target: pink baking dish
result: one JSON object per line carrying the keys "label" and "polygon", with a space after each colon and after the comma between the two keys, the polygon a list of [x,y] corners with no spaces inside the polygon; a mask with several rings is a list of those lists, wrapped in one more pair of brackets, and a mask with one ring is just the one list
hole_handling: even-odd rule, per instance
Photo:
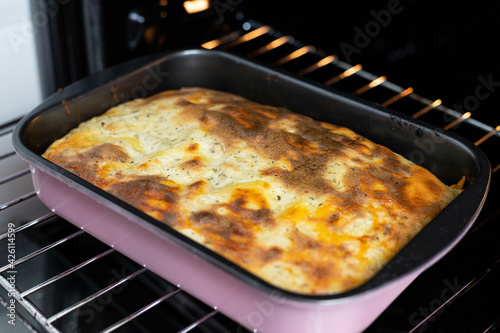
{"label": "pink baking dish", "polygon": [[[109,69],[78,82],[53,95],[20,121],[13,135],[13,142],[17,153],[30,164],[35,190],[42,201],[57,214],[224,314],[251,331],[266,332],[360,332],[370,325],[379,315],[418,275],[437,261],[453,248],[472,225],[482,207],[488,190],[491,172],[489,162],[476,146],[458,137],[411,118],[267,66],[222,51],[194,50],[181,50],[145,59],[140,59]],[[276,288],[134,208],[39,156],[55,140],[83,121],[101,113],[111,106],[135,97],[143,97],[167,89],[176,89],[184,86],[201,86],[242,95],[261,103],[284,106],[294,111],[306,113],[314,118],[350,127],[361,134],[409,158],[414,157],[445,182],[451,183],[465,175],[467,179],[465,191],[425,228],[372,279],[356,289],[341,294],[317,296],[295,294]],[[434,144],[433,151],[420,149],[424,145]]]}

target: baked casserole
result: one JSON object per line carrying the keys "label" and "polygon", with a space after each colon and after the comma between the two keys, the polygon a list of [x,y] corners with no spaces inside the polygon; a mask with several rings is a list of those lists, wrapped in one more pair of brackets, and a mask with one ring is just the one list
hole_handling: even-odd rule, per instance
{"label": "baked casserole", "polygon": [[157,219],[275,286],[291,292],[314,295],[333,294],[349,290],[367,281],[447,205],[460,193],[460,189],[445,185],[430,172],[381,145],[376,144],[346,128],[318,121],[282,108],[263,105],[229,93],[196,87],[165,91],[150,97],[123,103],[85,122],[51,145],[43,155],[47,159]]}

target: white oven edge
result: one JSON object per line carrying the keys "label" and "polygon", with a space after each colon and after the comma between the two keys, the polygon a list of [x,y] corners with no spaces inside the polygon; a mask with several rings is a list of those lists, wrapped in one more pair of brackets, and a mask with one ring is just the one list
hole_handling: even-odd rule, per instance
{"label": "white oven edge", "polygon": [[18,118],[25,114],[38,105],[42,101],[41,87],[36,54],[35,41],[36,27],[31,20],[29,0],[0,0],[0,100],[1,104],[0,111],[0,125]]}

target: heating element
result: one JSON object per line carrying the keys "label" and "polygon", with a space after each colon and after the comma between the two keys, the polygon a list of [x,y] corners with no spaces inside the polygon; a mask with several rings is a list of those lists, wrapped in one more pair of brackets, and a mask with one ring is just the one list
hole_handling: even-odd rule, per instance
{"label": "heating element", "polygon": [[[15,155],[10,140],[15,123],[0,126],[0,221],[1,225],[0,246],[5,257],[0,263],[0,301],[5,307],[0,322],[5,326],[9,320],[31,332],[155,332],[161,327],[163,332],[247,332],[244,328],[226,318],[213,308],[193,298],[177,286],[171,284],[55,215],[39,201],[33,189],[28,166]],[[473,114],[467,113],[462,114],[443,105],[440,99],[431,100],[419,95],[412,87],[402,87],[393,83],[385,76],[374,75],[364,70],[361,64],[347,64],[334,55],[325,54],[314,46],[305,44],[266,25],[253,21],[244,21],[238,29],[203,44],[203,48],[228,50],[284,69],[308,79],[333,87],[436,125],[444,131],[453,131],[479,146],[489,158],[493,169],[492,192],[497,193],[500,156],[497,152],[500,145],[500,127],[475,120]],[[446,311],[460,310],[461,301],[500,276],[500,253],[495,249],[474,268],[466,280],[454,270],[449,277],[438,275],[439,285],[419,294],[420,287],[434,278],[426,273],[405,291],[367,331],[373,332],[402,331],[422,332],[446,316]],[[454,252],[465,253],[481,239],[500,229],[492,222],[499,219],[493,203],[485,204],[482,216],[457,248],[438,264],[438,269],[455,268]],[[482,331],[492,331],[500,325],[499,305],[497,301],[489,315],[483,314]],[[434,142],[426,142],[421,151],[432,150]],[[425,156],[416,155],[411,157],[416,163]],[[498,297],[498,286],[488,290]],[[407,306],[409,297],[416,299],[412,306]]]}

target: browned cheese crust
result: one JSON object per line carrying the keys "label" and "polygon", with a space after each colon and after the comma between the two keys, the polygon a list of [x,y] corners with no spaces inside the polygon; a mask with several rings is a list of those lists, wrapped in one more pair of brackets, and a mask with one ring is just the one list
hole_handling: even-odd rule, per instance
{"label": "browned cheese crust", "polygon": [[141,210],[209,248],[271,284],[289,291],[307,294],[331,294],[348,290],[368,280],[460,192],[445,185],[427,170],[345,128],[317,121],[281,108],[265,106],[231,94],[200,88],[186,88],[180,90],[166,91],[146,99],[134,100],[112,108],[102,115],[84,123],[56,142],[45,152],[44,157]]}

